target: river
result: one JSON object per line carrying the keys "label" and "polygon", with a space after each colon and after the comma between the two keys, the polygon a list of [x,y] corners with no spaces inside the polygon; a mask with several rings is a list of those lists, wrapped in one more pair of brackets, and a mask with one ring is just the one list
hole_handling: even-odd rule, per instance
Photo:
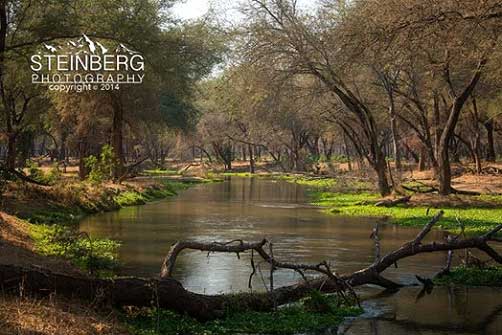
{"label": "river", "polygon": [[[221,183],[201,184],[182,192],[179,196],[143,205],[86,217],[81,224],[81,229],[90,233],[94,237],[105,237],[122,241],[119,256],[122,265],[122,274],[148,277],[158,275],[161,263],[173,242],[180,240],[227,241],[238,239],[257,241],[266,238],[273,242],[275,258],[291,262],[316,263],[326,259],[337,273],[344,273],[360,269],[370,264],[374,258],[374,245],[370,237],[372,228],[380,221],[380,235],[383,253],[395,249],[415,236],[419,230],[385,224],[380,218],[344,217],[328,215],[308,203],[308,189],[303,186],[282,181],[257,178],[242,178],[232,177]],[[435,288],[432,293],[419,297],[420,287],[408,287],[395,294],[385,295],[376,287],[358,288],[366,311],[362,317],[347,321],[338,332],[346,334],[502,334],[502,290],[491,288]],[[236,255],[203,253],[198,251],[185,251],[178,259],[174,275],[190,291],[209,294],[242,291],[248,291],[248,281],[251,270],[249,255],[244,254],[238,259]],[[406,284],[416,283],[415,274],[427,276],[436,272],[445,264],[446,253],[436,253],[417,256],[401,261],[398,269],[388,269],[384,275]],[[275,286],[286,285],[301,280],[297,273],[281,270],[274,273]],[[264,283],[268,283],[268,267],[260,263],[258,274],[253,277],[252,290],[265,290]],[[444,232],[432,231],[429,239],[442,239]]]}

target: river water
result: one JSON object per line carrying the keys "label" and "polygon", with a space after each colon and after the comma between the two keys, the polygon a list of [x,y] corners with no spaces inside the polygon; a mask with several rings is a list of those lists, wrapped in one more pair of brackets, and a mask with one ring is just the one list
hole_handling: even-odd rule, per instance
{"label": "river water", "polygon": [[[382,252],[393,250],[417,234],[417,229],[386,225],[381,219],[354,217],[348,218],[324,214],[321,210],[308,204],[308,190],[301,185],[259,178],[239,178],[233,177],[222,183],[201,184],[182,192],[179,196],[141,206],[124,208],[118,211],[99,214],[88,217],[81,222],[81,229],[96,237],[112,238],[123,242],[119,252],[123,274],[148,277],[158,275],[161,263],[173,243],[178,240],[227,241],[238,239],[257,241],[266,238],[274,243],[274,257],[290,262],[315,263],[325,260],[329,261],[333,270],[339,273],[352,272],[368,265],[374,260],[374,244],[370,237],[372,228],[379,222]],[[431,294],[420,295],[420,287],[408,287],[395,294],[385,295],[377,287],[365,287],[358,290],[364,300],[365,314],[360,318],[347,321],[338,332],[346,334],[502,334],[502,290],[491,288],[435,288]],[[208,255],[198,251],[185,251],[178,258],[174,275],[190,291],[209,294],[242,291],[249,291],[248,281],[251,270],[249,255],[215,254]],[[436,253],[417,256],[401,261],[398,268],[387,269],[385,276],[407,284],[416,283],[415,274],[427,276],[436,272],[445,264],[446,253]],[[269,270],[266,264],[259,264],[257,275],[253,276],[252,290],[264,290],[267,282]],[[287,285],[302,279],[292,271],[281,270],[274,273],[275,286]],[[433,231],[428,239],[440,240],[445,234],[440,231]]]}

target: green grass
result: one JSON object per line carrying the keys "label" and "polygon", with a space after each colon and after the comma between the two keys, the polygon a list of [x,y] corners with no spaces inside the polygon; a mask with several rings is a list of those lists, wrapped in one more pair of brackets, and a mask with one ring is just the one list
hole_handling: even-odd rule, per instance
{"label": "green grass", "polygon": [[81,218],[84,216],[84,212],[78,208],[65,208],[61,206],[55,206],[45,209],[39,209],[24,215],[23,214],[17,215],[21,218],[29,222],[35,224],[65,224],[77,222]]}
{"label": "green grass", "polygon": [[288,175],[273,177],[276,179],[283,180],[305,186],[322,189],[334,188],[337,184],[337,180],[333,178],[324,178],[320,179],[314,178],[310,178],[302,176]]}
{"label": "green grass", "polygon": [[277,180],[281,180],[306,186],[317,191],[331,191],[335,190],[341,192],[366,192],[374,188],[371,183],[364,181],[347,180],[344,178],[332,178],[328,177],[324,178],[320,177],[314,177],[299,175],[277,174],[279,175],[274,175],[266,176]]}
{"label": "green grass", "polygon": [[244,177],[252,177],[257,176],[259,175],[252,174],[249,172],[224,172],[219,174],[221,176],[227,176]]}
{"label": "green grass", "polygon": [[179,174],[177,170],[163,169],[158,168],[156,169],[144,170],[143,169],[142,174],[149,176],[166,176],[177,175]]}
{"label": "green grass", "polygon": [[275,312],[253,312],[249,311],[235,312],[228,312],[224,318],[204,323],[199,322],[188,316],[183,316],[170,311],[150,309],[142,311],[136,315],[127,317],[126,321],[131,327],[132,333],[139,335],[172,334],[209,335],[241,334],[294,334],[304,332],[316,332],[336,327],[342,322],[344,317],[359,315],[363,311],[359,308],[351,306],[338,306],[336,298],[323,296],[322,298],[316,297],[316,303],[320,300],[326,301],[329,307],[322,311],[312,309],[311,304],[306,303],[309,299],[295,305],[280,308]]}
{"label": "green grass", "polygon": [[276,173],[264,173],[252,174],[248,172],[227,172],[219,174],[222,176],[249,177],[265,178],[268,179],[281,180],[317,189],[329,190],[330,189],[339,189],[355,191],[368,190],[373,189],[371,183],[362,181],[347,181],[343,179],[339,179],[327,177],[322,177],[308,176],[300,174]]}
{"label": "green grass", "polygon": [[135,190],[125,191],[120,193],[114,197],[114,200],[118,206],[123,207],[129,206],[140,205],[147,203],[147,202],[168,197],[177,195],[179,191],[186,189],[195,182],[184,182],[168,181],[164,181],[158,186],[153,186],[148,188],[141,192]]}
{"label": "green grass", "polygon": [[[486,231],[502,223],[502,195],[484,195],[471,197],[474,200],[487,202],[485,206],[481,204],[476,207],[465,208],[457,207],[442,207],[437,209],[424,206],[409,207],[401,205],[390,207],[377,207],[373,205],[381,198],[378,194],[370,192],[372,186],[369,182],[355,181],[346,181],[342,179],[328,178],[314,178],[306,176],[291,174],[273,174],[269,175],[256,175],[260,177],[271,178],[304,185],[309,188],[313,204],[328,208],[326,212],[338,215],[387,218],[390,223],[406,226],[424,226],[440,208],[446,213],[435,227],[455,231],[459,230],[459,220],[466,226],[465,232],[471,234],[478,234]],[[231,176],[249,176],[249,173],[232,173]],[[493,202],[500,203],[500,207],[493,206]],[[422,184],[411,185],[407,186],[418,187]]]}
{"label": "green grass", "polygon": [[109,276],[118,265],[117,258],[117,253],[120,243],[109,239],[94,239],[77,232],[77,222],[86,214],[95,212],[100,209],[109,210],[127,206],[140,205],[150,201],[176,195],[180,191],[197,182],[185,182],[163,181],[159,184],[147,188],[143,191],[129,190],[110,197],[106,192],[102,194],[106,199],[98,200],[108,205],[92,204],[84,209],[76,207],[68,208],[61,206],[52,206],[32,212],[23,217],[30,223],[30,236],[34,241],[36,251],[42,255],[63,257],[69,260],[75,265],[86,270],[91,270],[100,275]]}
{"label": "green grass", "polygon": [[441,285],[451,285],[449,284],[457,285],[480,286],[502,287],[502,267],[499,266],[482,269],[460,266],[452,269],[449,274],[440,278],[434,280],[435,283]]}
{"label": "green grass", "polygon": [[[426,207],[408,207],[404,206],[386,207],[377,207],[374,205],[381,196],[373,193],[338,193],[318,191],[311,191],[313,205],[314,204],[325,207],[327,207],[326,211],[333,214],[349,216],[377,217],[388,218],[389,222],[404,226],[422,226],[428,222],[431,218],[439,209],[429,209]],[[485,232],[499,224],[502,223],[502,207],[496,208],[461,208],[452,207],[448,208],[441,208],[444,212],[444,216],[435,227],[457,231],[460,228],[457,219],[466,226],[466,232],[474,234]]]}
{"label": "green grass", "polygon": [[30,227],[30,236],[34,241],[36,251],[42,255],[62,257],[69,260],[75,265],[84,270],[90,270],[94,273],[101,276],[109,276],[118,265],[117,257],[117,253],[120,243],[109,239],[98,239],[90,238],[86,235],[78,233],[73,227],[68,226],[40,224],[36,225],[32,224]]}

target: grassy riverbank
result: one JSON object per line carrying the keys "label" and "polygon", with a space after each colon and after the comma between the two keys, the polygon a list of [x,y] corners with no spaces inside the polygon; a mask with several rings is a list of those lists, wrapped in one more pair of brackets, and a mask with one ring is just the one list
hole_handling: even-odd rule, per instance
{"label": "grassy riverbank", "polygon": [[435,284],[442,285],[456,285],[479,286],[502,287],[502,267],[500,266],[487,267],[483,269],[471,267],[459,266],[452,269],[450,273],[434,280]]}
{"label": "grassy riverbank", "polygon": [[502,196],[496,195],[464,196],[453,195],[446,197],[431,194],[425,195],[413,195],[411,203],[398,205],[391,207],[376,207],[376,203],[381,200],[381,196],[373,191],[371,186],[368,182],[355,180],[338,180],[331,178],[312,178],[300,176],[276,176],[272,178],[308,186],[312,204],[324,207],[326,212],[335,215],[373,217],[382,218],[393,224],[404,226],[422,226],[426,224],[434,213],[441,209],[446,213],[436,227],[456,231],[460,229],[461,224],[465,225],[465,233],[474,234],[483,233],[501,223],[502,215]]}
{"label": "grassy riverbank", "polygon": [[436,227],[449,230],[456,231],[460,230],[461,224],[465,225],[465,232],[471,234],[483,233],[499,224],[502,217],[502,207],[472,207],[464,208],[454,204],[445,204],[433,207],[428,204],[402,205],[391,207],[378,207],[374,204],[380,199],[379,195],[368,193],[348,194],[318,191],[313,191],[312,194],[314,204],[325,207],[327,212],[337,215],[354,216],[365,216],[385,218],[391,223],[404,226],[424,226],[437,211],[441,208],[445,214]]}
{"label": "grassy riverbank", "polygon": [[78,231],[78,221],[86,215],[99,212],[115,210],[126,206],[139,205],[152,201],[176,195],[180,191],[198,183],[213,181],[205,179],[170,180],[162,179],[157,179],[139,182],[130,182],[123,185],[117,185],[105,183],[100,185],[84,182],[63,182],[50,186],[45,187],[34,185],[12,185],[7,195],[5,208],[8,213],[16,215],[18,220],[22,220],[34,247],[34,251],[44,256],[55,256],[69,260],[72,264],[85,271],[89,271],[102,276],[110,276],[118,265],[116,254],[121,242],[108,239],[97,239]]}

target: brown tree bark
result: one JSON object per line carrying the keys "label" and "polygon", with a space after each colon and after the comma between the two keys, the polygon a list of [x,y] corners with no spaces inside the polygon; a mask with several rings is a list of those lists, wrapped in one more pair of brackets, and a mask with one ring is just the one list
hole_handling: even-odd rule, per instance
{"label": "brown tree bark", "polygon": [[15,169],[16,167],[17,151],[17,134],[9,134],[8,136],[7,151],[6,164],[7,168],[11,169]]}
{"label": "brown tree bark", "polygon": [[469,97],[470,97],[481,77],[482,69],[486,63],[486,59],[482,59],[479,63],[476,71],[469,83],[462,92],[462,93],[454,98],[446,124],[442,132],[438,145],[438,170],[439,193],[442,195],[449,195],[453,190],[451,186],[451,169],[448,151],[449,151],[449,145],[454,135],[454,131],[463,107]]}
{"label": "brown tree bark", "polygon": [[113,151],[114,158],[113,179],[117,181],[123,176],[124,172],[124,166],[125,162],[123,150],[123,132],[124,114],[122,106],[120,100],[120,96],[111,96],[112,101],[113,113],[111,136],[111,140]]}
{"label": "brown tree bark", "polygon": [[251,174],[254,174],[255,172],[255,165],[254,150],[253,145],[249,144],[248,143],[249,159],[249,170]]}
{"label": "brown tree bark", "polygon": [[421,146],[420,149],[419,159],[418,166],[419,171],[425,171],[426,169],[427,158],[426,149],[424,146]]}
{"label": "brown tree bark", "polygon": [[484,126],[487,132],[487,155],[486,160],[489,162],[495,162],[496,158],[495,148],[494,143],[494,121],[492,117],[491,119],[490,119],[484,123]]}
{"label": "brown tree bark", "polygon": [[79,142],[78,147],[79,170],[79,179],[84,180],[87,176],[89,174],[89,170],[85,163],[85,159],[87,158],[88,154],[88,146],[85,142],[87,141],[83,140]]}

